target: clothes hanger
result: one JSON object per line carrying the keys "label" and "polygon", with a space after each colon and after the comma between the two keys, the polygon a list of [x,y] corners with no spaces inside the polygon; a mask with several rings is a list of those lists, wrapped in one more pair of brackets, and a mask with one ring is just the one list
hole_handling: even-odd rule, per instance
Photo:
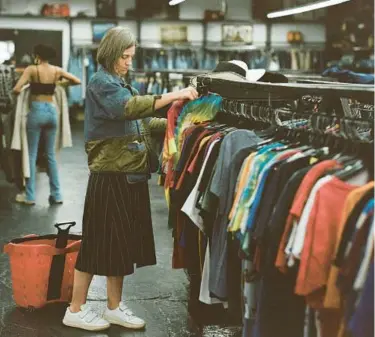
{"label": "clothes hanger", "polygon": [[286,121],[284,121],[284,126],[282,127],[283,131],[276,133],[276,137],[274,137],[284,145],[273,149],[271,150],[274,152],[278,152],[297,147],[301,145],[301,144],[297,139],[297,124],[296,126],[294,117],[296,113],[292,113],[292,116],[290,120]]}
{"label": "clothes hanger", "polygon": [[[356,157],[362,160],[366,164],[365,166],[369,168],[372,173],[373,171],[374,163],[374,155],[373,142],[372,138],[368,139],[369,140],[362,139],[358,132],[353,132],[349,136],[352,138],[346,139],[346,146],[344,152],[349,156]],[[363,125],[365,121],[368,125],[368,121],[346,120],[346,130],[352,130],[355,128],[355,124],[358,122]],[[370,126],[373,127],[372,121]],[[349,124],[353,124],[352,126]]]}
{"label": "clothes hanger", "polygon": [[346,166],[342,169],[335,173],[333,175],[341,180],[347,180],[358,174],[366,169],[364,164],[362,160],[358,159],[357,159],[350,162],[346,163]]}
{"label": "clothes hanger", "polygon": [[340,119],[340,134],[342,138],[336,137],[340,140],[338,142],[341,146],[341,152],[338,153],[332,158],[338,161],[342,166],[342,168],[335,169],[328,172],[328,174],[331,174],[342,180],[347,180],[365,170],[368,168],[373,172],[373,163],[369,166],[365,166],[364,158],[368,158],[367,150],[364,157],[360,150],[364,148],[364,144],[359,144],[358,140],[354,138],[356,134],[348,132],[348,126],[343,119]]}
{"label": "clothes hanger", "polygon": [[242,124],[239,121],[240,116],[237,110],[238,102],[227,99],[223,99],[219,113],[217,117],[217,121],[214,122],[207,126],[206,125],[206,129],[215,131],[220,132],[228,133],[238,129],[239,124]]}

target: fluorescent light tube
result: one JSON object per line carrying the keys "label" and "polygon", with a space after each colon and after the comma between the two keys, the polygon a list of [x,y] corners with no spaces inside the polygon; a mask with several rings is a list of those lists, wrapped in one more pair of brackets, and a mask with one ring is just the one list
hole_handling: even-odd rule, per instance
{"label": "fluorescent light tube", "polygon": [[276,18],[286,16],[294,15],[306,12],[323,8],[340,4],[351,0],[325,0],[327,1],[322,1],[306,5],[274,12],[267,14],[267,18]]}
{"label": "fluorescent light tube", "polygon": [[170,0],[169,3],[170,6],[178,5],[179,4],[185,1],[186,0]]}

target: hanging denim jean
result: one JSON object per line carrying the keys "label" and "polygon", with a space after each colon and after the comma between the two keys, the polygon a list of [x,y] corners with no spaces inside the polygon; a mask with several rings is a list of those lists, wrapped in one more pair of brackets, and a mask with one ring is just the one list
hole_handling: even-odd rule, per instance
{"label": "hanging denim jean", "polygon": [[164,54],[160,54],[158,57],[158,64],[161,70],[162,69],[167,69],[167,59],[165,55]]}
{"label": "hanging denim jean", "polygon": [[180,70],[183,69],[183,62],[182,57],[180,51],[178,51],[176,57],[175,61],[175,65],[176,69]]}
{"label": "hanging denim jean", "polygon": [[95,73],[96,72],[94,60],[92,54],[88,54],[87,56],[89,63],[87,69],[87,84]]}
{"label": "hanging denim jean", "polygon": [[50,196],[56,201],[62,201],[62,197],[60,189],[57,164],[55,152],[55,143],[57,128],[57,110],[53,103],[45,102],[37,102],[35,101],[31,103],[31,110],[28,115],[27,122],[27,135],[29,152],[30,176],[26,183],[26,199],[29,201],[35,201],[36,162],[37,158],[39,141],[43,132],[43,140],[46,142],[44,146],[48,163],[48,169],[50,185]]}
{"label": "hanging denim jean", "polygon": [[[81,55],[77,54],[71,53],[68,66],[68,71],[82,80],[83,78],[83,64]],[[68,89],[69,94],[68,97],[69,106],[75,105],[75,104],[79,105],[83,105],[82,85],[77,85],[75,86],[70,86]]]}
{"label": "hanging denim jean", "polygon": [[167,66],[168,70],[173,70],[174,68],[174,58],[173,51],[168,51]]}
{"label": "hanging denim jean", "polygon": [[158,58],[156,53],[154,53],[152,57],[151,65],[151,69],[153,70],[157,70],[160,69],[159,63],[158,62]]}

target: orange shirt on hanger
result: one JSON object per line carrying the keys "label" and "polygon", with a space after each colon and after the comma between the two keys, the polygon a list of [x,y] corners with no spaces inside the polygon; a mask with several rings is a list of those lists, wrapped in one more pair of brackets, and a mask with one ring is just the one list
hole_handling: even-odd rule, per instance
{"label": "orange shirt on hanger", "polygon": [[[340,243],[340,239],[346,222],[350,214],[359,200],[370,190],[374,188],[374,182],[369,182],[369,183],[354,190],[349,194],[345,202],[344,209],[341,220],[340,224],[338,227],[336,245],[335,252],[333,256],[336,256]],[[330,269],[326,292],[324,300],[324,308],[340,308],[341,302],[340,292],[336,285],[337,277],[338,279],[339,268],[332,264]]]}

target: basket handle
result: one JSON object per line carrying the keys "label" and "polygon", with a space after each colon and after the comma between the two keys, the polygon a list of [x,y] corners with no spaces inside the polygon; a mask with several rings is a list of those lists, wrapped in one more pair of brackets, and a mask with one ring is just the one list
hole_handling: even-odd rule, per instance
{"label": "basket handle", "polygon": [[[75,226],[76,224],[76,222],[75,221],[71,221],[69,222],[57,223],[54,225],[58,230],[59,232],[62,231],[69,233],[70,228]],[[69,225],[68,227],[63,230],[61,227],[62,226],[66,226],[64,225]]]}

